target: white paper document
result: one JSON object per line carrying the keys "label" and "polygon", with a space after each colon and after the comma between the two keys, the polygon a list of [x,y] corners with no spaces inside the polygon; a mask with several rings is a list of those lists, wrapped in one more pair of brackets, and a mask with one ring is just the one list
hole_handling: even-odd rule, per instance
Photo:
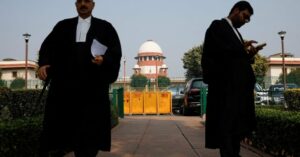
{"label": "white paper document", "polygon": [[104,55],[107,49],[107,46],[106,46],[99,42],[95,39],[93,39],[93,42],[91,48],[91,52],[94,57],[100,55]]}

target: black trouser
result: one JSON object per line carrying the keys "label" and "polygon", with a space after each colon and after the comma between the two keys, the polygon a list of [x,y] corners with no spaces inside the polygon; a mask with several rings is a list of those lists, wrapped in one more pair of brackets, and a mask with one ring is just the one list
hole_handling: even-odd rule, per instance
{"label": "black trouser", "polygon": [[233,135],[231,135],[229,136],[223,137],[222,141],[221,139],[220,153],[221,157],[240,157],[239,152],[240,154],[240,142],[241,142],[240,138]]}

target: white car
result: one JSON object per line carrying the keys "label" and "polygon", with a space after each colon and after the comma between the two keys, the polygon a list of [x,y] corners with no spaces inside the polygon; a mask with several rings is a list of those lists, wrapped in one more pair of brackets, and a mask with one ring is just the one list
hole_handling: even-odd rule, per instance
{"label": "white car", "polygon": [[268,103],[270,100],[270,98],[268,94],[268,91],[264,90],[257,82],[255,85],[254,91],[255,89],[255,104],[259,104],[263,105],[268,104]]}

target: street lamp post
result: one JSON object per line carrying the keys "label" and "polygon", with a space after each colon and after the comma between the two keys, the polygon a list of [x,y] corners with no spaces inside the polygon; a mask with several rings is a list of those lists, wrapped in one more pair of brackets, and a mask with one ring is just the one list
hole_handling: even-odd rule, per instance
{"label": "street lamp post", "polygon": [[27,81],[28,77],[27,79],[28,67],[28,42],[31,35],[28,33],[24,33],[26,34],[23,34],[25,41],[26,46],[25,49],[25,89],[27,89]]}
{"label": "street lamp post", "polygon": [[124,65],[124,71],[123,82],[123,86],[125,87],[123,87],[125,91],[126,83],[126,59],[125,55],[123,59]]}
{"label": "street lamp post", "polygon": [[284,45],[284,39],[286,32],[287,31],[281,31],[277,33],[280,35],[281,40],[282,52],[281,51],[282,55],[282,62],[283,68],[282,66],[283,80],[284,90],[286,90],[286,75],[285,60]]}
{"label": "street lamp post", "polygon": [[[154,57],[157,59],[155,59],[156,65],[156,86],[157,90],[158,92],[159,91],[158,82],[158,64],[159,56],[158,55]],[[160,107],[159,103],[159,99],[158,96],[159,98],[159,93],[157,92],[156,91],[156,103],[157,111],[157,115],[159,115]]]}
{"label": "street lamp post", "polygon": [[156,61],[155,59],[156,63],[156,85],[157,89],[159,89],[158,84],[158,64],[159,56],[156,56]]}

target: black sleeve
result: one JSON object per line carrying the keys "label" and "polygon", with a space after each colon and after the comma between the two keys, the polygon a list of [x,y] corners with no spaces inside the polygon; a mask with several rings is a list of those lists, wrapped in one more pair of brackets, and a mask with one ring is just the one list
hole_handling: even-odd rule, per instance
{"label": "black sleeve", "polygon": [[40,66],[47,65],[51,65],[51,59],[55,50],[55,41],[57,32],[59,27],[59,22],[53,29],[50,33],[45,39],[41,45],[39,52],[38,61],[38,65]]}
{"label": "black sleeve", "polygon": [[107,39],[106,37],[107,41],[106,42],[108,47],[107,51],[103,57],[103,63],[102,65],[105,72],[105,76],[108,83],[112,83],[117,80],[119,72],[121,59],[122,54],[120,41],[117,33],[113,26],[109,23],[108,23],[106,27]]}

